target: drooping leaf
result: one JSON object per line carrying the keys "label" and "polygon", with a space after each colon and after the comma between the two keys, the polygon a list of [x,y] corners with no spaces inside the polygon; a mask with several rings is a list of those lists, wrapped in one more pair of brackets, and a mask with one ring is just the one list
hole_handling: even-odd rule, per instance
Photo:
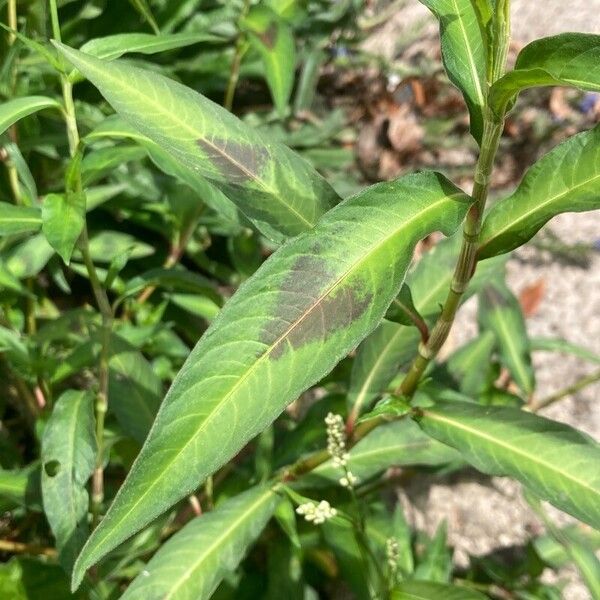
{"label": "drooping leaf", "polygon": [[122,63],[118,60],[108,63],[62,45],[57,45],[63,54],[87,77],[94,83],[118,112],[137,129],[189,168],[193,169],[221,189],[264,234],[277,241],[310,229],[327,210],[338,201],[338,197],[326,181],[303,160],[285,146],[270,141],[227,111],[194,91],[160,75]]}
{"label": "drooping leaf", "polygon": [[487,68],[487,44],[484,38],[484,31],[480,25],[478,12],[472,0],[420,0],[423,4],[429,8],[439,20],[443,63],[450,79],[463,93],[470,113],[472,135],[480,143],[483,130],[483,110],[487,88],[486,72]]}
{"label": "drooping leaf", "polygon": [[265,76],[271,92],[275,106],[280,116],[285,116],[291,94],[295,76],[295,42],[291,28],[278,14],[266,6],[260,5],[252,8],[242,23],[249,33],[250,44],[258,52],[261,57],[265,72]]}
{"label": "drooping leaf", "polygon": [[181,33],[155,35],[143,33],[130,33],[116,34],[90,40],[81,47],[81,51],[101,59],[109,60],[118,58],[127,53],[153,54],[185,47],[202,42],[214,42],[223,41],[223,38],[203,32]]}
{"label": "drooping leaf", "polygon": [[479,319],[482,327],[491,330],[496,337],[500,354],[500,359],[522,391],[528,396],[532,394],[535,387],[535,374],[531,363],[530,344],[523,314],[518,300],[503,282],[497,280],[484,288],[479,298]]}
{"label": "drooping leaf", "polygon": [[509,476],[518,480],[541,498],[596,528],[600,525],[600,472],[597,467],[600,457],[600,446],[589,437],[568,426],[515,408],[499,407],[483,407],[474,403],[450,402],[440,402],[431,408],[423,409],[419,422],[424,431],[433,437],[457,449],[467,461],[484,473]]}
{"label": "drooping leaf", "polygon": [[523,89],[542,86],[572,86],[589,91],[600,91],[600,35],[577,33],[564,33],[554,36],[535,40],[522,49],[517,58],[514,70],[507,73],[492,85],[489,95],[490,108],[498,115],[502,115],[506,109]]}
{"label": "drooping leaf", "polygon": [[[407,466],[418,465],[437,466],[454,462],[460,458],[455,450],[428,437],[409,419],[403,419],[379,427],[364,438],[350,451],[349,468],[361,481],[365,481],[391,466]],[[316,486],[338,482],[342,474],[340,468],[333,465],[331,461],[327,461],[300,479],[296,485],[301,486]]]}
{"label": "drooping leaf", "polygon": [[404,581],[397,586],[392,593],[390,600],[486,600],[486,596],[476,591],[469,588],[442,584],[433,582],[413,581]]}
{"label": "drooping leaf", "polygon": [[44,511],[56,540],[61,565],[69,572],[88,534],[87,514],[88,510],[88,496],[86,484],[94,469],[96,448],[93,406],[93,397],[89,392],[69,390],[61,395],[54,408],[44,431],[41,454],[42,464],[42,490]]}
{"label": "drooping leaf", "polygon": [[3,202],[0,202],[0,236],[14,235],[39,231],[42,223],[42,220],[39,208],[33,207],[19,206]]}
{"label": "drooping leaf", "polygon": [[42,231],[50,244],[62,258],[65,263],[69,264],[76,243],[85,225],[86,197],[83,192],[67,192],[63,194],[48,194],[44,199],[42,206]]}
{"label": "drooping leaf", "polygon": [[268,487],[261,486],[252,489],[224,502],[214,510],[193,520],[161,547],[142,572],[122,595],[122,600],[146,600],[159,597],[164,600],[180,600],[192,598],[199,600],[208,599],[226,574],[232,573],[246,553],[248,548],[255,540],[268,522],[282,498]]}
{"label": "drooping leaf", "polygon": [[315,228],[284,245],[265,262],[258,271],[239,288],[190,355],[163,402],[156,421],[136,463],[107,514],[82,553],[73,580],[78,584],[86,568],[198,485],[279,415],[288,403],[330,371],[336,363],[376,326],[400,287],[417,241],[435,229],[450,233],[459,226],[471,200],[439,174],[424,172],[372,187],[345,201],[326,215]]}
{"label": "drooping leaf", "polygon": [[10,126],[26,116],[47,108],[52,108],[61,109],[61,104],[52,98],[41,96],[29,96],[6,101],[0,105],[0,134],[4,133]]}
{"label": "drooping leaf", "polygon": [[480,238],[478,257],[482,259],[508,252],[522,245],[534,236],[546,222],[558,214],[565,212],[581,212],[600,208],[600,125],[589,131],[573,136],[549,152],[527,171],[520,185],[512,195],[496,203],[485,218]]}

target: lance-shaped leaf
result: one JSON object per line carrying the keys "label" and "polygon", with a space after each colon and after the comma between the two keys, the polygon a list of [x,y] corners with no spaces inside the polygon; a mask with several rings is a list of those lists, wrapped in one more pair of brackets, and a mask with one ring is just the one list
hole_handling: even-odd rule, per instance
{"label": "lance-shaped leaf", "polygon": [[401,583],[395,588],[391,595],[391,600],[439,600],[443,598],[445,600],[486,600],[486,596],[470,588],[442,584],[438,583],[421,581],[412,581],[408,580]]}
{"label": "lance-shaped leaf", "polygon": [[565,212],[581,212],[600,208],[600,126],[596,126],[593,130],[573,136],[549,152],[528,170],[518,188],[511,196],[496,203],[489,212],[483,225],[478,256],[482,259],[511,251],[531,239],[545,223],[558,214]]}
{"label": "lance-shaped leaf", "polygon": [[223,38],[202,32],[196,33],[180,33],[155,35],[143,33],[132,33],[116,34],[90,40],[81,47],[81,51],[101,59],[115,59],[127,53],[153,54],[185,47],[202,42],[214,42],[223,41]]}
{"label": "lance-shaped leaf", "polygon": [[76,243],[85,225],[86,197],[83,192],[67,192],[63,194],[48,194],[44,199],[42,207],[42,231],[50,244],[62,258],[65,263],[69,264]]}
{"label": "lance-shaped leaf", "polygon": [[531,362],[530,345],[523,313],[518,300],[504,283],[496,281],[490,284],[484,289],[479,298],[479,319],[483,327],[492,331],[496,337],[500,353],[500,358],[521,390],[528,396],[532,394],[535,387],[535,375]]}
{"label": "lance-shaped leaf", "polygon": [[273,514],[282,497],[267,487],[256,487],[226,501],[214,510],[191,521],[165,544],[160,549],[122,596],[122,600],[147,600],[154,597],[163,600],[180,600],[187,599],[204,600],[209,598],[225,575],[233,572],[246,553],[249,546],[254,542]]}
{"label": "lance-shaped leaf", "polygon": [[502,115],[522,90],[530,87],[551,86],[573,86],[585,90],[600,91],[600,35],[577,33],[565,33],[555,36],[536,40],[525,47],[518,55],[514,70],[507,73],[492,85],[489,95],[490,108],[498,115]]}
{"label": "lance-shaped leaf", "polygon": [[463,219],[470,199],[438,173],[426,172],[370,187],[329,212],[316,227],[281,247],[237,290],[190,355],[167,394],[143,448],[110,509],[82,552],[74,573],[74,584],[78,584],[85,570],[105,554],[200,484],[203,480],[236,454],[247,442],[271,423],[299,394],[324,376],[376,326],[400,288],[416,242],[434,229],[452,233]]}
{"label": "lance-shaped leaf", "polygon": [[95,85],[123,118],[186,166],[194,170],[219,187],[264,234],[277,241],[310,229],[323,214],[339,200],[331,186],[305,161],[284,145],[271,141],[224,109],[203,96],[176,82],[155,73],[137,68],[120,61],[106,62],[56,43],[65,57]]}
{"label": "lance-shaped leaf", "polygon": [[248,31],[251,46],[258,52],[261,57],[265,72],[265,77],[269,86],[276,108],[280,116],[284,116],[288,105],[295,77],[295,42],[291,28],[277,13],[265,6],[260,5],[251,9],[242,24]]}
{"label": "lance-shaped leaf", "polygon": [[35,207],[18,206],[0,201],[0,236],[4,236],[35,232],[40,230],[42,223],[42,219],[40,209]]}
{"label": "lance-shaped leaf", "polygon": [[[402,419],[379,427],[368,435],[351,449],[348,464],[350,469],[362,482],[393,466],[412,466],[417,465],[438,466],[460,460],[460,455],[452,448],[439,442],[424,434],[414,422],[409,419]],[[308,486],[312,487],[336,483],[344,473],[329,460],[298,480],[295,486],[300,487]]]}
{"label": "lance-shaped leaf", "polygon": [[474,403],[452,402],[440,402],[431,408],[423,409],[419,423],[426,433],[448,445],[455,447],[465,459],[482,472],[494,475],[505,475],[517,479],[538,496],[596,528],[600,527],[600,446],[589,437],[568,426],[518,409],[505,407],[484,407]]}
{"label": "lance-shaped leaf", "polygon": [[237,224],[240,220],[240,215],[236,206],[222,192],[194,170],[182,164],[170,154],[163,150],[160,146],[138,131],[131,125],[115,114],[106,119],[90,133],[86,136],[85,141],[100,139],[105,137],[128,138],[133,139],[143,147],[154,164],[165,173],[180,180],[189,186],[200,198],[204,203],[217,212]]}
{"label": "lance-shaped leaf", "polygon": [[0,135],[16,122],[24,117],[46,108],[54,108],[61,109],[61,104],[52,98],[41,96],[30,96],[13,99],[0,104]]}
{"label": "lance-shaped leaf", "polygon": [[94,427],[93,398],[89,392],[69,390],[62,395],[56,404],[44,431],[41,454],[42,460],[42,491],[44,511],[56,540],[61,564],[69,572],[88,534],[87,516],[88,504],[88,494],[86,490],[86,484],[94,469],[96,448]]}
{"label": "lance-shaped leaf", "polygon": [[440,31],[443,63],[450,79],[462,92],[470,113],[472,135],[480,143],[483,130],[483,110],[487,88],[486,72],[487,68],[487,43],[484,37],[484,31],[479,22],[478,11],[472,0],[420,0],[433,12],[440,22]]}

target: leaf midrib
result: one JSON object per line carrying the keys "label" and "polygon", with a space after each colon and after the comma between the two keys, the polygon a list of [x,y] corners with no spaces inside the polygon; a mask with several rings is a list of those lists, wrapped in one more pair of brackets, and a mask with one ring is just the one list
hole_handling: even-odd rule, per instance
{"label": "leaf midrib", "polygon": [[209,559],[212,553],[216,547],[223,545],[226,541],[242,522],[246,520],[250,515],[261,507],[274,493],[271,489],[267,489],[263,495],[262,495],[240,515],[231,523],[221,536],[217,536],[202,555],[197,560],[193,562],[192,566],[183,573],[165,596],[163,600],[169,600],[174,597],[175,593],[204,561]]}
{"label": "leaf midrib", "polygon": [[474,55],[468,35],[465,26],[464,27],[463,15],[459,8],[457,0],[452,0],[453,5],[458,18],[459,23],[468,57],[471,77],[474,84],[478,102],[481,107],[485,104],[483,92],[481,88],[481,84],[479,80],[479,75],[475,61]]}
{"label": "leaf midrib", "polygon": [[[356,262],[351,265],[334,283],[331,287],[324,292],[315,303],[300,316],[293,325],[286,330],[238,379],[232,388],[224,395],[219,403],[215,408],[204,420],[194,435],[186,442],[172,459],[163,468],[163,474],[173,464],[186,449],[225,408],[229,399],[247,379],[258,365],[267,359],[276,346],[292,332],[312,311],[344,281],[348,278],[349,274],[369,258],[371,254],[377,250],[404,229],[408,227],[415,221],[421,220],[425,212],[429,212],[437,208],[439,204],[463,196],[463,192],[457,192],[453,194],[443,196],[429,205],[423,210],[418,212],[411,218],[405,221],[389,235],[375,245]],[[148,488],[138,496],[127,512],[117,521],[117,525],[123,522],[144,499],[156,485],[160,478],[156,478]],[[96,543],[96,547],[110,537],[110,531],[105,534],[101,541]],[[160,414],[160,410],[152,428],[153,430]],[[134,463],[134,467],[142,454],[141,452]],[[116,526],[112,526],[113,532]],[[147,437],[152,433],[152,429]]]}
{"label": "leaf midrib", "polygon": [[[205,134],[194,129],[187,121],[178,119],[175,113],[165,110],[161,104],[157,102],[151,97],[140,92],[137,88],[124,85],[121,79],[107,71],[103,71],[102,75],[124,89],[129,90],[130,93],[145,101],[161,114],[165,115],[190,134],[195,139],[202,139],[204,143],[220,155],[230,162],[243,173],[258,184],[259,186],[299,219],[303,224],[308,225],[309,229],[314,227],[315,223],[310,221],[300,213],[292,206],[283,201],[279,193],[267,185],[264,180],[260,178],[220,148],[214,145]],[[98,72],[98,70],[92,63],[91,68],[88,62],[88,67]],[[146,77],[145,72],[142,76]]]}
{"label": "leaf midrib", "polygon": [[[538,211],[542,210],[552,203],[584,186],[589,184],[600,178],[600,173],[558,194],[539,204],[535,204],[532,209],[523,213],[517,218],[513,220],[504,227],[498,230],[493,237],[488,238],[485,242],[479,246],[478,252],[480,252],[485,248],[507,232],[511,231],[516,225],[525,220]],[[515,199],[518,200],[519,190],[514,194],[500,203],[498,207],[505,202],[507,203],[511,201],[515,204]]]}
{"label": "leaf midrib", "polygon": [[480,437],[487,441],[492,445],[496,445],[521,457],[529,459],[529,461],[547,469],[550,473],[559,474],[576,485],[587,490],[596,496],[600,496],[600,491],[597,489],[588,485],[585,481],[581,481],[572,476],[568,471],[563,471],[557,468],[553,465],[541,459],[539,455],[531,455],[515,446],[509,444],[484,432],[482,429],[472,428],[462,422],[429,410],[423,410],[423,414],[433,420],[437,420],[450,426],[467,432],[475,437]]}
{"label": "leaf midrib", "polygon": [[522,382],[527,385],[527,389],[522,390],[529,394],[531,393],[531,388],[529,384],[529,377],[520,358],[520,354],[514,343],[513,337],[508,327],[506,320],[506,314],[502,307],[497,312],[497,322],[503,334],[504,340],[509,353],[512,357],[513,363],[522,379]]}

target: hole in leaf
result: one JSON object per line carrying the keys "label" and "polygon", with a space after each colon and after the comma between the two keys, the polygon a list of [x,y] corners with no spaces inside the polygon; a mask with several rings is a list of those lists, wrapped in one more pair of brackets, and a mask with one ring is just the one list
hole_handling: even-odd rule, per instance
{"label": "hole in leaf", "polygon": [[55,477],[59,473],[60,469],[60,462],[57,460],[52,460],[44,463],[44,469],[46,473],[49,477]]}

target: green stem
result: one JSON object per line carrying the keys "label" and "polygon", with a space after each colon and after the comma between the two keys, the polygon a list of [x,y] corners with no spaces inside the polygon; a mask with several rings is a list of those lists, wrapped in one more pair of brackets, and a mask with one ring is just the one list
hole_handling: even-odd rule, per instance
{"label": "green stem", "polygon": [[[110,342],[114,315],[107,295],[100,281],[90,253],[87,225],[84,225],[79,244],[94,296],[102,318],[101,348],[98,369],[98,390],[95,406],[97,451],[95,468],[92,479],[91,506],[94,526],[98,521],[100,516],[104,494],[104,429],[105,417],[108,407],[109,363]],[[70,155],[72,159],[76,155],[80,140],[77,123],[72,91],[72,84],[64,73],[60,75],[64,105],[64,112]],[[53,35],[56,40],[61,42],[60,26],[56,0],[49,0]],[[80,191],[83,187],[79,173],[76,185]]]}
{"label": "green stem", "polygon": [[599,370],[591,374],[581,378],[571,385],[556,393],[548,396],[537,401],[532,401],[529,406],[530,411],[535,412],[568,396],[574,394],[592,384],[600,381],[600,370]]}
{"label": "green stem", "polygon": [[[235,50],[229,78],[223,105],[228,111],[232,110],[235,91],[239,78],[239,74],[245,43],[245,35],[240,31],[238,31]],[[240,22],[248,13],[250,6],[250,0],[245,0],[239,19]]]}

